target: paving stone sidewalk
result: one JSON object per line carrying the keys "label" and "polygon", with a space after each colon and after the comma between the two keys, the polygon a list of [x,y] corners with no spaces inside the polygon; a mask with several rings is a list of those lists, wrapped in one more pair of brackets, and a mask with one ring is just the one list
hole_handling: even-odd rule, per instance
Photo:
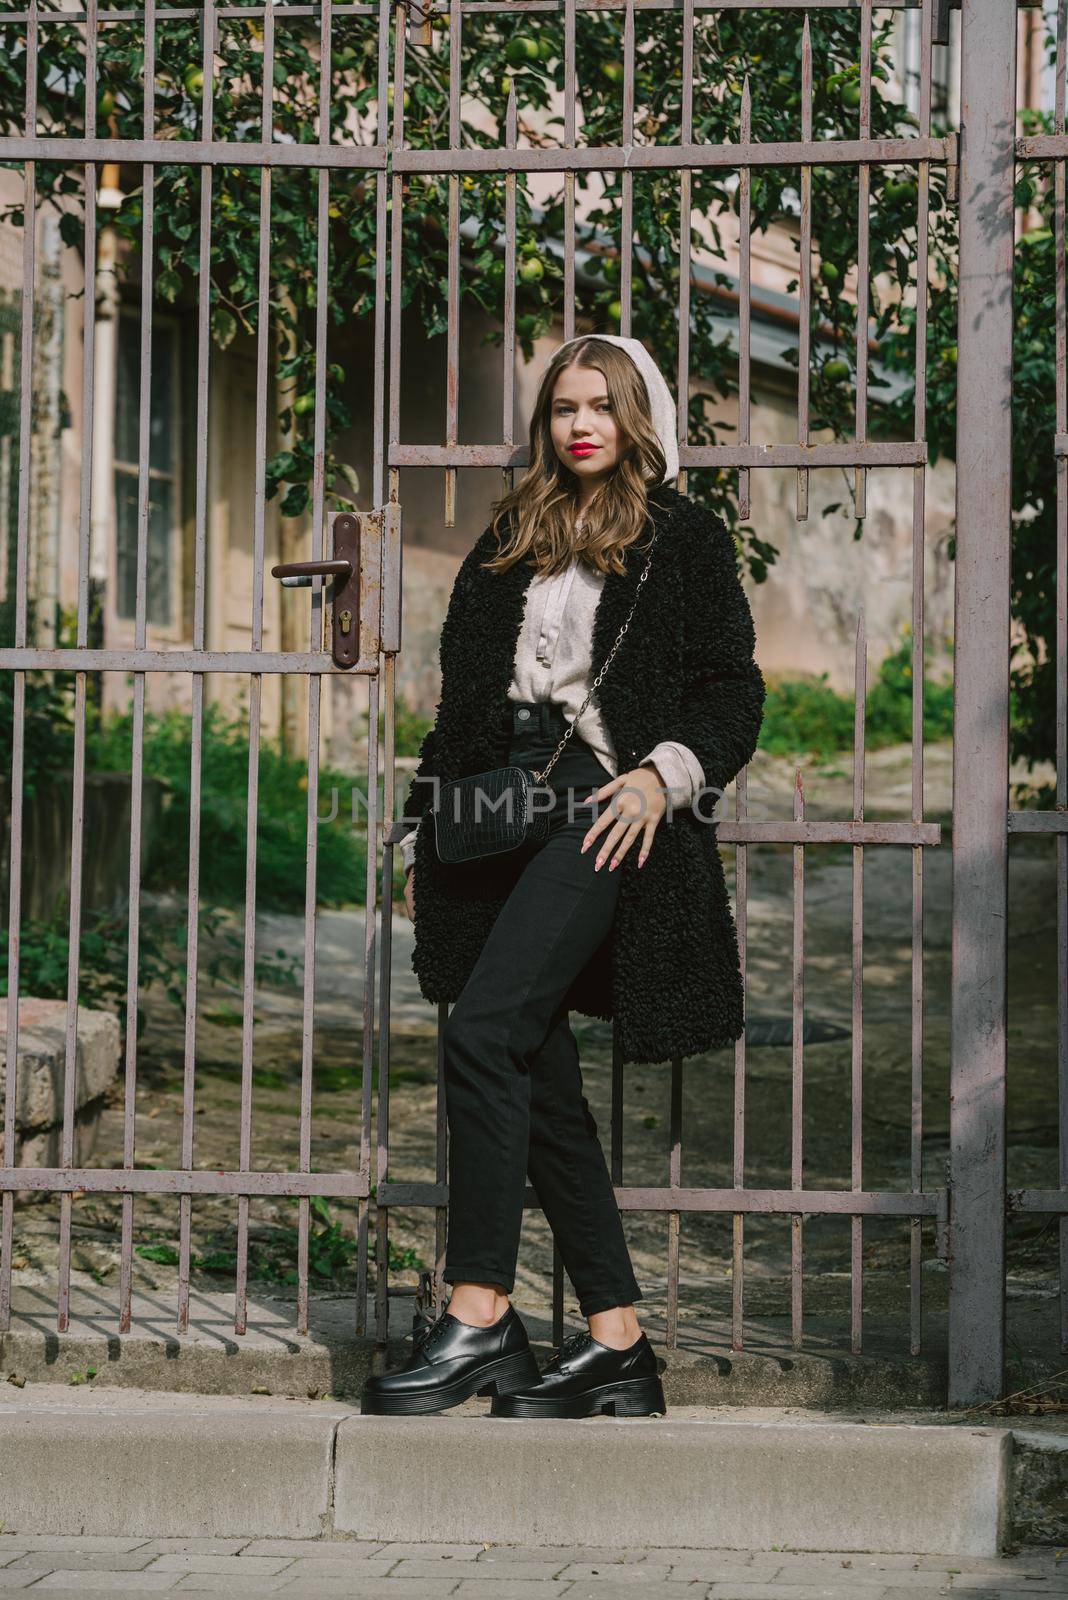
{"label": "paving stone sidewalk", "polygon": [[694,1600],[900,1600],[923,1595],[1023,1596],[1068,1595],[1068,1551],[1062,1562],[1052,1547],[1024,1549],[1004,1558],[978,1559],[936,1555],[718,1551],[653,1548],[539,1547],[249,1539],[153,1539],[106,1537],[54,1537],[0,1534],[0,1591],[86,1597],[113,1595],[129,1600],[162,1593],[277,1594],[299,1600],[344,1596],[351,1600],[513,1600],[638,1600],[649,1593],[661,1600],[684,1594]]}

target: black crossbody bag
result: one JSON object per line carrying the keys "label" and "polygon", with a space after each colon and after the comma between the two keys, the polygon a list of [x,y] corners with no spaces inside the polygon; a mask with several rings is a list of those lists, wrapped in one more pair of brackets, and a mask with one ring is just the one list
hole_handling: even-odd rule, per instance
{"label": "black crossbody bag", "polygon": [[548,835],[549,814],[547,809],[534,810],[534,797],[552,769],[593,694],[599,686],[629,626],[650,566],[652,546],[659,534],[654,535],[633,604],[605,662],[549,762],[540,773],[515,763],[441,784],[433,811],[436,849],[441,862],[452,864],[497,855],[531,843],[543,843]]}

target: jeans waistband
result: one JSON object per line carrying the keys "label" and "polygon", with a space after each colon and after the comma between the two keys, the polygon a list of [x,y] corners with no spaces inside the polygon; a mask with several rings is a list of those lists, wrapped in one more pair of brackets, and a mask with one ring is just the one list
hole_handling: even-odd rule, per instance
{"label": "jeans waistband", "polygon": [[502,719],[504,726],[513,739],[528,735],[543,739],[559,739],[567,730],[570,724],[563,707],[557,703],[546,700],[534,701],[511,701]]}

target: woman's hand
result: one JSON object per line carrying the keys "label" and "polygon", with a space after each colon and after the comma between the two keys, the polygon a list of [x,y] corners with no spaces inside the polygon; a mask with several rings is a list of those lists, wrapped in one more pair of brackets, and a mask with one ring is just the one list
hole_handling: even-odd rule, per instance
{"label": "woman's hand", "polygon": [[605,835],[594,869],[599,870],[617,845],[609,870],[617,867],[641,831],[643,838],[638,863],[640,868],[649,853],[655,832],[667,808],[667,799],[662,778],[654,765],[650,764],[619,775],[586,797],[587,800],[608,798],[622,790],[617,802],[603,810],[583,840],[582,853],[601,835]]}
{"label": "woman's hand", "polygon": [[406,875],[404,895],[406,911],[410,921],[414,922],[414,863]]}

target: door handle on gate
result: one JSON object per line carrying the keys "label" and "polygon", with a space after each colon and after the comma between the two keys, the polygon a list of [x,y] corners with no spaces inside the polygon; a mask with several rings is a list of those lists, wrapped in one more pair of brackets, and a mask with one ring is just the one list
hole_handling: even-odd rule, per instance
{"label": "door handle on gate", "polygon": [[361,524],[359,514],[341,513],[332,520],[332,542],[334,557],[320,560],[280,563],[271,567],[271,574],[288,587],[310,587],[315,576],[335,579],[335,584],[329,597],[331,608],[331,651],[335,665],[344,669],[353,668],[359,659],[361,638],[361,560],[360,556]]}
{"label": "door handle on gate", "polygon": [[352,563],[344,559],[332,559],[328,560],[285,563],[274,565],[271,570],[271,575],[278,578],[285,587],[310,587],[313,576],[335,577],[346,581],[352,574]]}

